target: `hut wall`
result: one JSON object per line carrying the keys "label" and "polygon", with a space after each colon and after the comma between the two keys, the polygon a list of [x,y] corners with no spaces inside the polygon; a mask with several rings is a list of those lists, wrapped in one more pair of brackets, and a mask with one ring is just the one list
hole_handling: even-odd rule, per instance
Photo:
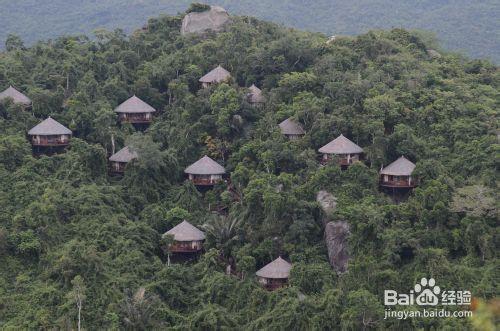
{"label": "hut wall", "polygon": [[119,173],[121,173],[125,171],[125,166],[126,168],[127,163],[123,162],[111,162],[111,171]]}
{"label": "hut wall", "polygon": [[322,160],[323,162],[327,162],[331,160],[336,156],[339,158],[339,163],[342,165],[350,165],[354,163],[355,162],[360,160],[360,154],[323,154]]}
{"label": "hut wall", "polygon": [[120,113],[119,118],[121,122],[136,123],[146,123],[151,122],[152,118],[152,114],[148,112],[149,113]]}
{"label": "hut wall", "polygon": [[304,135],[287,134],[289,135],[285,135],[287,136],[289,140],[296,140],[302,137]]}
{"label": "hut wall", "polygon": [[278,279],[270,278],[258,277],[258,282],[268,290],[274,290],[280,288],[284,286],[288,283],[288,279]]}
{"label": "hut wall", "polygon": [[217,183],[223,179],[222,175],[195,175],[191,174],[190,173],[189,178],[194,184],[199,185],[213,185]]}
{"label": "hut wall", "polygon": [[171,252],[176,252],[180,253],[185,252],[194,252],[202,250],[203,246],[203,241],[176,241],[168,247]]}
{"label": "hut wall", "polygon": [[64,145],[68,144],[69,142],[70,135],[35,135],[31,137],[31,140],[33,145],[45,146],[49,146]]}
{"label": "hut wall", "polygon": [[385,186],[396,187],[411,187],[416,186],[416,182],[414,178],[411,177],[413,176],[402,176],[386,175],[382,175],[381,178],[381,185]]}

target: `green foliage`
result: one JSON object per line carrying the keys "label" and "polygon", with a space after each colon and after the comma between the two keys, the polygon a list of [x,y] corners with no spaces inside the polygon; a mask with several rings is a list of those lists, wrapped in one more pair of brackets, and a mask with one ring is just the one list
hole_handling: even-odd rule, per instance
{"label": "green foliage", "polygon": [[[497,196],[498,139],[497,134],[499,68],[485,61],[471,61],[446,53],[439,59],[430,59],[424,51],[431,46],[423,36],[405,30],[375,31],[353,38],[339,38],[327,45],[325,36],[288,29],[251,18],[234,17],[226,32],[201,37],[180,37],[181,16],[152,18],[146,28],[129,36],[122,31],[96,31],[95,41],[84,37],[64,37],[25,48],[13,37],[8,50],[0,55],[0,90],[14,84],[35,101],[31,112],[8,101],[0,102],[0,329],[76,329],[80,306],[82,329],[238,329],[261,330],[308,329],[462,329],[470,327],[468,319],[399,321],[383,319],[383,290],[392,288],[406,293],[420,277],[435,277],[442,289],[470,289],[474,296],[486,301],[498,295],[497,279],[499,242]],[[185,219],[206,232],[205,252],[198,259],[170,264],[162,248],[173,238],[161,238],[165,232]],[[24,133],[48,115],[74,130],[71,143],[63,154],[33,156]],[[416,163],[415,173],[419,186],[398,204],[378,189],[378,170],[403,154]],[[324,240],[324,223],[330,221],[346,221],[350,226],[348,272],[339,276],[330,268]],[[365,159],[342,171],[336,163],[319,166],[316,150],[342,133],[365,149]],[[199,189],[184,178],[183,168],[207,153],[226,167],[229,181],[208,191]],[[134,93],[157,109],[152,126],[138,133],[131,125],[117,125],[114,108]],[[259,287],[253,273],[280,255],[293,263],[289,286],[271,293]],[[107,175],[107,159],[113,151],[127,145],[138,154],[121,178]],[[221,62],[234,77],[234,82],[200,90],[198,78]],[[307,134],[301,139],[289,140],[282,136],[276,124],[289,116],[302,124]],[[247,103],[244,87],[253,83],[263,88],[267,103],[256,108]],[[327,215],[320,208],[315,196],[322,189],[335,196],[337,207]]]}
{"label": "green foliage", "polygon": [[[285,23],[295,28],[317,31],[338,36],[364,33],[373,28],[382,28],[387,29],[398,26],[408,29],[419,29],[413,34],[402,32],[397,34],[398,41],[407,47],[420,47],[421,43],[416,42],[415,36],[424,41],[428,48],[438,48],[437,39],[442,40],[447,48],[458,51],[480,58],[491,58],[498,63],[499,57],[498,35],[494,27],[497,27],[496,2],[492,0],[477,2],[451,2],[442,0],[432,1],[406,2],[358,0],[353,1],[325,0],[306,1],[293,0],[285,2],[261,1],[253,2],[238,0],[221,2],[211,0],[204,3],[212,5],[223,5],[231,14],[242,15],[250,15],[280,23]],[[69,34],[88,34],[96,29],[103,28],[109,29],[124,28],[129,31],[142,25],[147,18],[163,13],[174,14],[183,12],[189,7],[188,11],[203,11],[207,9],[205,4],[191,4],[192,0],[145,0],[134,5],[122,0],[113,0],[96,3],[87,3],[79,1],[55,0],[41,6],[35,0],[21,0],[14,4],[7,1],[2,3],[4,10],[0,14],[0,19],[5,28],[0,33],[0,41],[3,45],[9,34],[15,32],[30,44],[40,39],[46,39]],[[32,22],[47,22],[42,26]],[[63,19],[72,16],[71,20]]]}
{"label": "green foliage", "polygon": [[202,12],[210,10],[210,6],[205,4],[199,3],[191,3],[191,4],[187,10],[186,13],[197,12]]}

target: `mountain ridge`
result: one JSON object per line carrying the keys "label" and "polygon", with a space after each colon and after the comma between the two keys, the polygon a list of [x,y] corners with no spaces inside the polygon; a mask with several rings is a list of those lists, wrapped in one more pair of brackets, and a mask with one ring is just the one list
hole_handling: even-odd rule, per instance
{"label": "mountain ridge", "polygon": [[[363,33],[373,29],[385,29],[399,27],[407,29],[418,29],[435,32],[438,38],[446,49],[462,52],[476,58],[489,58],[498,64],[500,60],[499,27],[496,17],[500,17],[500,4],[492,0],[470,2],[466,1],[418,1],[400,1],[396,3],[386,0],[370,1],[366,0],[344,1],[335,0],[303,1],[294,0],[270,4],[268,0],[257,0],[250,3],[243,1],[225,0],[227,1],[205,1],[209,4],[222,6],[235,15],[249,15],[295,28],[303,29],[337,35],[342,34],[353,35]],[[148,18],[162,13],[171,15],[184,11],[191,1],[155,0],[130,1],[116,0],[79,2],[72,0],[65,1],[57,0],[46,3],[41,8],[35,0],[21,0],[16,2],[0,0],[0,7],[5,9],[0,13],[0,19],[4,28],[0,34],[0,45],[4,43],[8,34],[17,34],[29,44],[41,39],[53,38],[63,34],[87,34],[98,28],[114,29],[123,28],[128,32],[137,27]]]}

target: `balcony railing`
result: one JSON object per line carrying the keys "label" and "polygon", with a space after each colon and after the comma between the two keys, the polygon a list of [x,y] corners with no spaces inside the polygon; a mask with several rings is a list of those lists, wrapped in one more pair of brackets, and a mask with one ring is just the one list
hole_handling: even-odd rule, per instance
{"label": "balcony railing", "polygon": [[340,158],[339,160],[339,164],[342,166],[347,166],[351,165],[356,161],[358,161],[358,159],[352,159],[354,158],[349,159],[345,158]]}
{"label": "balcony railing", "polygon": [[139,124],[140,123],[151,123],[152,121],[152,116],[150,115],[146,116],[146,114],[142,114],[132,115],[128,114],[126,115],[120,115],[119,120],[123,123],[130,123],[134,124],[135,123]]}
{"label": "balcony railing", "polygon": [[193,182],[193,184],[201,186],[209,186],[214,185],[222,181],[222,179],[214,179],[196,178],[191,178],[193,179],[189,179]]}
{"label": "balcony railing", "polygon": [[325,165],[332,162],[336,162],[334,161],[337,160],[338,164],[342,166],[348,166],[353,164],[354,162],[359,161],[359,158],[352,157],[348,159],[347,157],[328,157],[326,160],[323,156],[320,160],[320,164]]}
{"label": "balcony railing", "polygon": [[198,244],[193,246],[191,242],[188,242],[190,243],[182,244],[176,243],[169,245],[169,251],[173,253],[188,253],[201,251],[203,249],[203,245],[202,244]]}
{"label": "balcony railing", "polygon": [[33,146],[65,146],[69,144],[69,139],[53,138],[41,138],[37,139],[32,137],[31,141]]}
{"label": "balcony railing", "polygon": [[272,291],[282,287],[287,286],[288,282],[288,279],[276,279],[260,278],[259,281],[264,288],[270,291]]}
{"label": "balcony railing", "polygon": [[406,180],[393,180],[383,181],[383,179],[380,183],[380,185],[385,187],[406,188],[411,188],[416,186],[417,184],[415,180],[411,179],[410,181]]}
{"label": "balcony railing", "polygon": [[110,165],[109,171],[112,173],[123,173],[125,172],[126,164],[127,163],[117,162],[111,162]]}

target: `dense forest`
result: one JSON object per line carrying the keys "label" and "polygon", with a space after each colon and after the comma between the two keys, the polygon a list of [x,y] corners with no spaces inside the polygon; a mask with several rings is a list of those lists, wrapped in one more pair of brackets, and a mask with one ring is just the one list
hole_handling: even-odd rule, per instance
{"label": "dense forest", "polygon": [[[401,28],[434,31],[445,48],[465,53],[477,58],[489,58],[498,64],[500,60],[499,26],[500,6],[497,0],[468,1],[464,0],[397,0],[292,0],[282,1],[260,0],[247,1],[239,0],[207,0],[206,3],[222,6],[232,14],[241,15],[251,15],[266,20],[305,30],[322,32],[331,35],[356,35],[377,28],[382,29]],[[147,18],[163,13],[173,15],[184,11],[192,0],[116,0],[94,1],[59,0],[45,1],[42,6],[37,0],[0,0],[0,21],[2,25],[0,32],[0,43],[4,42],[8,34],[16,33],[30,44],[38,40],[61,36],[61,34],[90,34],[94,29],[103,28],[111,30],[121,28],[128,32],[142,25]]]}
{"label": "dense forest", "polygon": [[[0,105],[0,329],[76,329],[79,307],[82,329],[275,330],[448,329],[493,329],[493,313],[486,305],[499,294],[499,237],[497,199],[499,68],[484,60],[469,60],[444,52],[441,57],[429,57],[424,40],[403,29],[371,32],[355,37],[342,37],[329,44],[325,35],[294,30],[248,17],[235,17],[224,32],[203,36],[180,36],[181,15],[150,19],[144,28],[127,35],[120,31],[99,31],[94,38],[64,37],[27,47],[16,37],[9,38],[0,59],[0,91],[14,85],[34,101],[31,110],[5,99]],[[383,290],[392,289],[405,293],[422,277],[434,277],[442,288],[470,290],[479,307],[475,318],[384,319]],[[185,219],[206,232],[205,252],[197,260],[167,264],[162,234]],[[396,204],[390,194],[379,191],[379,169],[403,155],[415,163],[419,184],[404,201]],[[49,116],[73,130],[73,139],[64,153],[34,156],[26,132]],[[336,273],[330,265],[324,238],[324,221],[345,221],[350,226],[348,272]],[[366,158],[342,171],[336,163],[320,166],[317,149],[342,134],[364,148]],[[183,169],[206,154],[228,169],[229,179],[210,190],[200,190],[184,177]],[[118,123],[114,107],[135,94],[157,110],[152,125],[143,131]],[[279,256],[292,263],[289,286],[270,292],[260,287],[254,272]],[[139,157],[128,164],[124,177],[109,176],[107,158],[125,145],[133,146]],[[220,64],[232,74],[233,81],[201,89],[198,79]],[[276,125],[290,116],[307,132],[301,139],[287,140]],[[254,83],[264,91],[265,105],[256,107],[247,102],[247,88]],[[316,200],[318,191],[327,191],[335,197],[335,209],[327,214]],[[237,276],[225,274],[228,261],[234,264]]]}

